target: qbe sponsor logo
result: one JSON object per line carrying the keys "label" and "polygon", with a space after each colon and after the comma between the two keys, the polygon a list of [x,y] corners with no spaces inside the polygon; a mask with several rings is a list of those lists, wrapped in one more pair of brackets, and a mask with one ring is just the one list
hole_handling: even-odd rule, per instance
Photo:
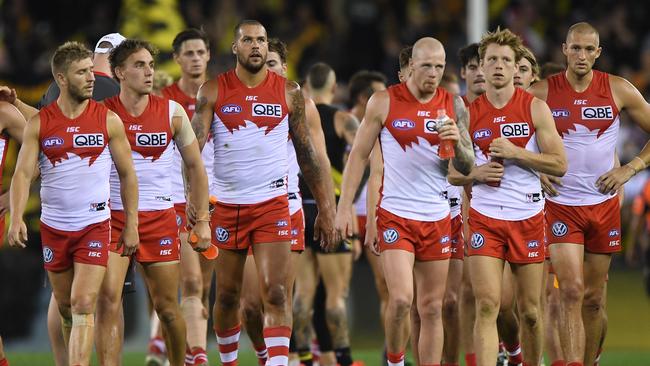
{"label": "qbe sponsor logo", "polygon": [[167,146],[167,133],[163,132],[158,133],[136,133],[136,146],[141,147],[154,147]]}
{"label": "qbe sponsor logo", "polygon": [[383,233],[383,238],[386,244],[392,244],[396,242],[399,238],[399,234],[397,230],[392,228],[388,228],[390,229],[386,229]]}
{"label": "qbe sponsor logo", "polygon": [[560,221],[555,221],[552,225],[551,229],[552,233],[555,237],[562,237],[566,235],[568,231],[568,227],[567,226],[564,222]]}
{"label": "qbe sponsor logo", "polygon": [[477,249],[481,248],[484,244],[484,240],[485,240],[482,234],[478,233],[473,233],[472,235],[470,244],[473,249]]}
{"label": "qbe sponsor logo", "polygon": [[229,238],[229,231],[224,228],[220,226],[218,226],[215,230],[215,236],[217,241],[222,242],[222,243],[227,241]]}
{"label": "qbe sponsor logo", "polygon": [[104,134],[73,134],[73,147],[77,148],[90,147],[104,147]]}
{"label": "qbe sponsor logo", "polygon": [[282,117],[282,108],[280,104],[252,103],[252,116],[257,117]]}
{"label": "qbe sponsor logo", "polygon": [[605,120],[609,119],[609,120],[613,119],[613,110],[611,106],[596,106],[592,107],[581,107],[581,116],[583,120]]}
{"label": "qbe sponsor logo", "polygon": [[500,129],[501,136],[508,138],[526,137],[530,137],[530,127],[528,123],[524,122],[517,122],[515,123],[507,123],[499,125]]}

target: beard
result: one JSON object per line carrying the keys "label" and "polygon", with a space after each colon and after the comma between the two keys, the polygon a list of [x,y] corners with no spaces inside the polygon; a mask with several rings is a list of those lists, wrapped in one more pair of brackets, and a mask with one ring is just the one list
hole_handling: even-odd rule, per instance
{"label": "beard", "polygon": [[74,99],[76,102],[81,103],[91,98],[92,96],[92,92],[93,91],[89,92],[84,88],[80,88],[76,86],[72,85],[69,85],[68,91],[72,99]]}
{"label": "beard", "polygon": [[242,67],[250,73],[253,74],[257,74],[264,66],[266,62],[266,58],[262,56],[262,59],[259,65],[251,63],[249,58],[244,58],[244,56],[238,54],[237,57],[238,63],[242,65]]}

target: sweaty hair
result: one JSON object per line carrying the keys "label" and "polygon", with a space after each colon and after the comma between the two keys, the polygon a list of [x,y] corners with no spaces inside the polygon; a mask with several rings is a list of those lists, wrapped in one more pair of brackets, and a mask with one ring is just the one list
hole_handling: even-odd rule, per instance
{"label": "sweaty hair", "polygon": [[57,48],[51,60],[51,68],[53,76],[60,72],[66,73],[71,63],[83,60],[87,58],[92,58],[93,52],[84,45],[78,42],[71,41],[65,43]]}
{"label": "sweaty hair", "polygon": [[307,73],[307,82],[311,89],[315,90],[319,90],[325,87],[329,78],[330,72],[332,74],[333,70],[329,65],[325,63],[320,62],[315,64],[310,67]]}
{"label": "sweaty hair", "polygon": [[487,48],[490,44],[496,44],[500,46],[507,46],[511,48],[515,55],[515,62],[519,62],[523,55],[521,52],[523,45],[521,38],[508,29],[501,30],[499,26],[494,32],[489,32],[483,36],[479,44],[479,55],[481,59],[484,59]]}
{"label": "sweaty hair", "polygon": [[115,70],[117,67],[121,67],[129,56],[141,50],[142,49],[146,49],[154,58],[158,53],[158,51],[153,45],[146,41],[134,39],[127,39],[112,50],[109,56],[109,61],[112,73],[116,76]]}
{"label": "sweaty hair", "polygon": [[352,76],[349,82],[349,90],[350,104],[353,105],[357,103],[358,98],[362,95],[368,98],[373,94],[372,83],[375,82],[379,82],[384,84],[388,83],[386,77],[382,74],[375,71],[361,70]]}
{"label": "sweaty hair", "polygon": [[210,48],[210,44],[209,39],[206,33],[202,30],[194,28],[190,28],[185,30],[184,30],[177,34],[172,43],[173,52],[178,55],[180,53],[182,45],[185,41],[199,39],[203,41],[207,50]]}
{"label": "sweaty hair", "polygon": [[465,68],[471,61],[476,60],[478,64],[480,58],[479,55],[479,43],[473,43],[461,48],[458,52],[458,56],[460,60],[461,64],[461,68]]}
{"label": "sweaty hair", "polygon": [[524,46],[525,47],[522,47],[520,51],[522,55],[522,59],[523,58],[527,59],[530,63],[532,67],[532,71],[534,78],[538,78],[540,74],[540,67],[536,59],[536,58],[530,49]]}
{"label": "sweaty hair", "polygon": [[263,26],[259,21],[255,20],[247,19],[243,19],[245,20],[242,20],[235,26],[234,31],[234,40],[237,41],[239,37],[239,34],[241,27],[248,25],[252,25]]}
{"label": "sweaty hair", "polygon": [[269,38],[268,41],[268,51],[270,52],[274,52],[278,54],[282,63],[285,64],[287,63],[287,53],[288,55],[287,45],[279,39],[277,38]]}
{"label": "sweaty hair", "polygon": [[412,54],[413,46],[409,45],[410,46],[406,46],[400,51],[399,58],[399,64],[400,70],[406,68],[409,64],[410,58],[411,60]]}
{"label": "sweaty hair", "polygon": [[544,64],[543,64],[541,68],[540,77],[541,79],[545,79],[552,75],[559,73],[565,70],[564,66],[560,64],[552,62],[548,62]]}

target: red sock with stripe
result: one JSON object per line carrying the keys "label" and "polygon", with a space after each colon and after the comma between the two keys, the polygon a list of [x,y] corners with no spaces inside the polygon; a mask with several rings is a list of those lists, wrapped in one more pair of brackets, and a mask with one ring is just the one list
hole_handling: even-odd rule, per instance
{"label": "red sock with stripe", "polygon": [[264,328],[263,333],[268,355],[268,360],[266,364],[268,366],[287,366],[288,362],[289,346],[291,334],[291,328],[286,326],[279,326],[273,327]]}
{"label": "red sock with stripe", "polygon": [[566,366],[584,366],[582,362],[570,362],[566,364],[568,365]]}
{"label": "red sock with stripe", "polygon": [[220,331],[215,329],[221,361],[223,366],[234,366],[238,365],[238,346],[241,330],[241,325],[239,324],[231,329]]}
{"label": "red sock with stripe", "polygon": [[475,353],[469,353],[465,355],[465,362],[467,366],[477,366],[477,362],[476,355]]}
{"label": "red sock with stripe", "polygon": [[2,358],[4,359],[0,360],[0,366],[9,366],[9,363],[7,359],[6,358]]}
{"label": "red sock with stripe", "polygon": [[552,366],[566,366],[566,364],[565,360],[558,360],[554,361],[551,365]]}
{"label": "red sock with stripe", "polygon": [[387,353],[388,366],[404,366],[404,351],[398,353],[397,354]]}
{"label": "red sock with stripe", "polygon": [[258,362],[260,366],[264,366],[265,365],[268,358],[268,353],[267,348],[265,344],[256,345],[254,344],[253,346],[255,350],[256,355],[258,359]]}
{"label": "red sock with stripe", "polygon": [[519,343],[512,344],[512,345],[504,343],[504,347],[506,351],[506,354],[508,358],[508,362],[514,364],[518,364],[516,365],[523,363],[523,354],[522,356],[521,348]]}

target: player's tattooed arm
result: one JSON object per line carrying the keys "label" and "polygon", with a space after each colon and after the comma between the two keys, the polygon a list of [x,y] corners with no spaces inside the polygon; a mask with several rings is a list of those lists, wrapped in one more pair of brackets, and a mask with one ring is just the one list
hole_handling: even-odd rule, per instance
{"label": "player's tattooed arm", "polygon": [[457,96],[454,99],[454,107],[456,118],[457,116],[456,124],[459,131],[459,139],[455,147],[455,158],[452,159],[452,164],[457,171],[467,176],[471,171],[474,164],[474,153],[471,140],[469,133],[469,113],[461,97]]}
{"label": "player's tattooed arm", "polygon": [[216,79],[211,79],[201,86],[197,94],[195,112],[191,122],[192,128],[199,144],[200,151],[202,150],[207,140],[214,113],[214,109],[218,93],[218,83]]}

